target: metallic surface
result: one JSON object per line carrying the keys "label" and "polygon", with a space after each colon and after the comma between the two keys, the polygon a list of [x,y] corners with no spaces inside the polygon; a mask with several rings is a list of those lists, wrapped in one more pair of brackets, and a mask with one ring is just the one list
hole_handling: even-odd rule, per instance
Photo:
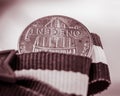
{"label": "metallic surface", "polygon": [[32,23],[25,29],[21,35],[19,40],[18,47],[19,53],[39,52],[43,51],[48,52],[56,52],[60,53],[71,54],[85,56],[90,57],[91,55],[92,45],[92,41],[91,36],[87,28],[82,24],[76,20],[65,16],[55,15],[51,16],[49,16],[41,18],[37,20]]}

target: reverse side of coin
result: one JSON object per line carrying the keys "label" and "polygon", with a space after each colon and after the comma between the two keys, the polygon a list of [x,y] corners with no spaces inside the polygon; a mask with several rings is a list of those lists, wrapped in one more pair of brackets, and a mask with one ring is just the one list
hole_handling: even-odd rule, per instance
{"label": "reverse side of coin", "polygon": [[76,20],[69,17],[57,15],[52,15],[54,16],[49,16],[41,18],[35,21],[28,26],[23,32],[20,37],[18,45],[18,49],[20,54],[22,53],[39,52],[43,51],[48,52],[55,52],[60,53],[71,54],[85,56],[89,57],[91,56],[92,42],[91,36],[87,28],[82,24]]}

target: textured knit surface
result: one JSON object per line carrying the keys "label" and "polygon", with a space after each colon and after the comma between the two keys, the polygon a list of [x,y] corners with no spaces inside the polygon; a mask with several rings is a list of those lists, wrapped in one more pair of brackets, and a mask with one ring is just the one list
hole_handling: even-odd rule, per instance
{"label": "textured knit surface", "polygon": [[[92,33],[91,36],[93,39],[93,44],[92,60],[91,58],[73,55],[67,54],[54,53],[46,52],[26,53],[22,54],[17,54],[14,59],[10,66],[14,71],[16,76],[17,82],[13,84],[11,84],[0,82],[0,96],[85,96],[93,94],[95,94],[104,90],[107,89],[111,82],[110,79],[109,70],[105,55],[103,49],[102,44],[98,35]],[[76,90],[77,87],[77,92]]]}
{"label": "textured knit surface", "polygon": [[93,60],[91,64],[89,76],[89,82],[88,95],[93,94],[95,94],[101,92],[106,89],[107,89],[111,82],[110,78],[109,69],[105,54],[103,50],[102,44],[100,38],[97,34],[91,33],[93,40],[93,45],[94,43],[93,47],[92,60]]}
{"label": "textured knit surface", "polygon": [[39,81],[39,80],[44,82],[50,85],[55,88],[61,92],[71,94],[75,94],[80,95],[78,94],[83,94],[85,95],[87,91],[86,89],[88,88],[88,79],[89,79],[88,75],[83,74],[78,72],[78,73],[73,72],[69,71],[71,72],[64,71],[50,70],[43,70],[39,69],[35,70],[31,69],[32,70],[23,70],[15,71],[16,77],[23,77],[34,78],[34,79]]}
{"label": "textured knit surface", "polygon": [[67,71],[80,72],[84,74],[89,74],[89,68],[91,63],[91,59],[87,57],[78,56],[74,55],[62,54],[58,53],[42,52],[38,52],[34,53],[28,53],[17,55],[16,58],[17,62],[16,60],[15,65],[11,66],[16,70],[27,69],[41,69],[46,70],[44,69],[53,70],[60,70],[58,71],[62,70]]}
{"label": "textured knit surface", "polygon": [[1,82],[0,85],[0,96],[38,96],[38,93],[33,92],[33,90],[29,89],[25,88],[27,87],[20,86],[16,84],[10,84]]}
{"label": "textured knit surface", "polygon": [[[19,71],[22,70],[22,69],[26,69],[26,72],[24,70],[22,73],[19,72],[19,74],[22,74],[21,76],[30,76],[38,79],[43,81],[48,84],[52,85],[52,87],[54,87],[64,93],[80,95],[86,96],[87,92],[88,84],[88,78],[91,61],[91,59],[87,57],[85,57],[74,55],[63,54],[43,52],[39,52],[35,53],[28,53],[17,55],[16,60],[18,60],[14,63],[16,63],[16,66],[12,66],[15,67],[13,68]],[[37,71],[37,69],[41,69],[44,71],[37,72],[35,74],[32,72],[27,72],[31,69],[35,69]],[[47,70],[47,75],[46,73]],[[56,73],[55,71],[56,69]],[[76,89],[77,87],[77,91]]]}

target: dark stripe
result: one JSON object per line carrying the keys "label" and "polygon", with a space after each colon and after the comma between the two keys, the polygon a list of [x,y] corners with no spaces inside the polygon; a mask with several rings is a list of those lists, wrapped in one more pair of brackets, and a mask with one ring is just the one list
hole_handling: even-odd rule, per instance
{"label": "dark stripe", "polygon": [[89,81],[89,87],[88,94],[94,94],[102,91],[106,89],[107,89],[107,88],[110,84],[111,80],[110,82],[110,77],[109,72],[108,65],[105,64],[101,62],[97,63],[92,63],[91,65],[89,77],[90,78]]}
{"label": "dark stripe", "polygon": [[93,40],[93,44],[99,46],[103,48],[100,38],[97,34],[93,33],[91,33],[91,36]]}
{"label": "dark stripe", "polygon": [[[9,83],[4,83],[2,82],[0,83],[0,96],[38,96],[38,93],[36,94],[33,92],[33,90],[31,90],[31,89],[23,87],[23,86],[22,87],[17,85],[17,84],[9,84]],[[28,89],[29,89],[29,90]]]}
{"label": "dark stripe", "polygon": [[56,70],[62,70],[67,71],[80,72],[84,74],[89,74],[89,70],[91,62],[91,59],[87,57],[78,56],[74,55],[62,54],[55,53],[45,52],[39,52],[35,53],[27,53],[21,54],[16,56],[17,59],[16,59],[13,61],[17,60],[15,65],[11,67],[15,70],[28,69],[41,69]]}
{"label": "dark stripe", "polygon": [[21,85],[25,87],[26,88],[28,88],[34,91],[35,92],[39,93],[37,94],[42,94],[44,96],[65,96],[65,94],[60,92],[56,89],[49,85],[40,81],[38,81],[33,79],[25,78],[27,79],[19,80],[18,79],[17,84],[21,86]]}
{"label": "dark stripe", "polygon": [[47,84],[43,83],[43,82],[28,78],[20,80],[19,81],[20,77],[15,84],[5,83],[4,82],[0,83],[0,96],[81,96],[83,95],[79,95],[64,93],[60,92],[56,89]]}
{"label": "dark stripe", "polygon": [[0,85],[0,96],[66,96],[65,94],[60,92],[54,88],[47,84],[43,83],[43,82],[28,78],[23,79],[17,78],[18,79],[16,83],[14,84],[7,83],[1,82]]}

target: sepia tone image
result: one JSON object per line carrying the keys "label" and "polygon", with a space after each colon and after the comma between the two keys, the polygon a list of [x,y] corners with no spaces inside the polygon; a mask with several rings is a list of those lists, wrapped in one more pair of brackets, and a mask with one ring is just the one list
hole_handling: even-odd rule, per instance
{"label": "sepia tone image", "polygon": [[0,0],[0,96],[119,96],[120,92],[119,85],[120,87],[119,65],[120,43],[119,45],[120,37],[120,20],[120,10],[119,12],[120,1],[118,0],[67,0]]}

